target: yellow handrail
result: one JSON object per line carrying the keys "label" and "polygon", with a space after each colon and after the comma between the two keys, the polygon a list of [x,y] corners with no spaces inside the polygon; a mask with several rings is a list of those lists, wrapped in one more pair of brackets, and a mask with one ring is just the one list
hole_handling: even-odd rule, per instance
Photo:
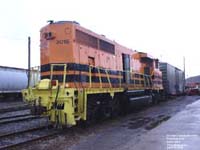
{"label": "yellow handrail", "polygon": [[102,88],[102,84],[101,75],[99,67],[98,67],[97,71],[98,69],[99,80],[100,84],[100,88]]}
{"label": "yellow handrail", "polygon": [[135,88],[135,73],[134,72],[132,73],[133,79],[133,85]]}
{"label": "yellow handrail", "polygon": [[120,70],[119,73],[119,77],[120,87],[121,89],[121,79],[122,81],[121,75],[122,77]]}
{"label": "yellow handrail", "polygon": [[150,78],[151,77],[147,76],[148,87],[150,87]]}
{"label": "yellow handrail", "polygon": [[92,66],[90,64],[89,69],[89,86],[91,89],[92,85],[92,81],[91,68]]}
{"label": "yellow handrail", "polygon": [[142,85],[141,74],[139,74],[139,81],[140,85],[139,83],[140,87]]}
{"label": "yellow handrail", "polygon": [[66,76],[67,72],[66,74],[67,70],[67,64],[51,64],[50,71],[50,80],[53,80],[53,75],[54,67],[57,66],[63,66],[64,68],[64,69],[63,72],[64,70],[63,77],[63,87],[65,87],[66,80]]}
{"label": "yellow handrail", "polygon": [[112,84],[111,84],[109,75],[107,69],[105,69],[106,74],[107,78],[107,79],[109,83],[110,88],[112,88]]}
{"label": "yellow handrail", "polygon": [[51,64],[50,69],[50,80],[54,79],[53,78],[53,70],[54,66],[55,65]]}
{"label": "yellow handrail", "polygon": [[144,87],[147,87],[146,82],[146,75],[144,73],[143,77],[144,83]]}
{"label": "yellow handrail", "polygon": [[66,79],[66,74],[67,68],[67,64],[64,64],[64,68],[63,81],[63,89],[65,87]]}
{"label": "yellow handrail", "polygon": [[[125,71],[119,71],[118,76],[119,83],[119,87],[122,87],[122,79],[123,72],[126,72],[130,74],[130,80],[132,80],[134,81],[128,84],[132,84],[135,87],[150,87],[151,85],[151,79],[150,75],[138,73],[137,72]],[[108,72],[109,70],[108,69],[104,69],[99,67],[95,67],[96,70],[97,69],[99,81],[99,88],[101,88],[103,87],[102,83],[102,79],[101,70],[105,70],[107,80],[109,84],[109,87],[112,88],[113,86],[111,82],[111,78],[109,72]],[[53,74],[55,65],[56,66],[62,66],[64,67],[63,78],[63,82],[62,84],[64,89],[65,87],[67,71],[67,64],[51,64],[50,67],[50,80],[53,80]],[[89,88],[92,88],[93,83],[92,82],[92,68],[95,66],[91,66],[90,64],[89,69]],[[136,80],[138,82],[139,80],[139,83],[136,84]]]}

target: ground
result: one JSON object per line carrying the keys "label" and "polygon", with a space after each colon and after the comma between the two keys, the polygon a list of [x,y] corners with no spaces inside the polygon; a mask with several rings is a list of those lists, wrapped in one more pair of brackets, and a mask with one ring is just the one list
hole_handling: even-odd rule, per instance
{"label": "ground", "polygon": [[98,123],[87,128],[75,127],[63,130],[62,134],[58,136],[49,138],[45,140],[29,144],[18,148],[26,150],[41,149],[52,150],[56,149],[63,150],[113,150],[155,150],[171,149],[175,150],[175,148],[181,149],[196,150],[194,146],[200,141],[199,135],[200,127],[198,127],[198,123],[200,120],[200,101],[200,96],[188,96],[184,97],[179,97],[175,99],[163,102],[155,106],[146,107],[141,110],[132,113],[126,116],[122,116],[111,120],[106,120],[102,122]]}

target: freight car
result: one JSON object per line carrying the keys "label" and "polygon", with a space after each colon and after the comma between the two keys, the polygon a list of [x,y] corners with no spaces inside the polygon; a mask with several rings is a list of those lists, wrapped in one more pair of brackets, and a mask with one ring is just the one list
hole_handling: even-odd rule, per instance
{"label": "freight car", "polygon": [[165,94],[170,95],[180,95],[184,93],[184,80],[185,82],[184,76],[184,72],[176,67],[173,66],[165,62],[160,62],[159,65],[159,67],[162,73],[162,79],[165,92]]}
{"label": "freight car", "polygon": [[[28,77],[27,76],[27,69],[17,68],[12,67],[0,66],[0,100],[16,99],[21,98],[21,90],[27,88]],[[35,84],[34,83],[32,79],[31,81],[31,85]],[[32,73],[33,74],[35,74],[34,70]]]}
{"label": "freight car", "polygon": [[1,99],[6,99],[15,97],[20,97],[21,93],[21,90],[27,87],[27,80],[28,82],[27,73],[26,75],[27,70],[19,68],[15,68],[11,67],[0,66],[0,91]]}
{"label": "freight car", "polygon": [[87,122],[92,122],[99,118],[115,116],[120,113],[125,113],[130,110],[132,105],[145,104],[152,102],[156,102],[163,93],[162,78],[162,74],[158,67],[158,60],[146,53],[134,51],[106,38],[105,36],[99,35],[81,26],[77,22],[63,21],[55,22],[51,21],[48,25],[42,28],[40,32],[41,41],[40,45],[41,57],[41,80],[34,87],[30,87],[22,91],[24,100],[32,105],[32,114],[45,115],[49,117],[50,121],[57,125],[63,125],[72,126],[81,121]]}

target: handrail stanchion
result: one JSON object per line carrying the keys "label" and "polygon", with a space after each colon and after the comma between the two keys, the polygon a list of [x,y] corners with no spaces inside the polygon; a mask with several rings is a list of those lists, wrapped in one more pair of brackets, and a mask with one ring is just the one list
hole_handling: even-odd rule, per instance
{"label": "handrail stanchion", "polygon": [[99,80],[100,84],[100,88],[102,88],[102,82],[101,77],[100,68],[98,67],[97,71],[98,69]]}
{"label": "handrail stanchion", "polygon": [[53,70],[54,66],[55,65],[51,64],[50,73],[50,80],[54,79],[53,78]]}
{"label": "handrail stanchion", "polygon": [[63,80],[63,89],[62,90],[64,91],[62,91],[64,95],[65,90],[66,76],[67,72],[66,74],[67,70],[67,64],[61,64],[60,66],[64,65],[62,66],[64,67]]}
{"label": "handrail stanchion", "polygon": [[67,64],[62,65],[64,66],[64,70],[63,79],[63,89],[65,87],[66,77],[67,65]]}
{"label": "handrail stanchion", "polygon": [[92,82],[91,69],[91,67],[93,66],[89,65],[89,85],[90,89],[92,86]]}
{"label": "handrail stanchion", "polygon": [[50,80],[53,80],[53,76],[54,66],[63,66],[64,67],[63,74],[63,89],[65,86],[66,80],[67,68],[67,64],[51,64],[50,73]]}
{"label": "handrail stanchion", "polygon": [[147,78],[148,85],[150,88],[150,77],[148,75]]}
{"label": "handrail stanchion", "polygon": [[146,75],[144,73],[143,77],[144,83],[144,87],[146,88],[147,87],[146,82]]}
{"label": "handrail stanchion", "polygon": [[108,70],[106,68],[105,70],[107,78],[107,79],[109,83],[110,88],[112,88],[112,83],[111,85],[110,78],[108,72]]}
{"label": "handrail stanchion", "polygon": [[119,71],[119,86],[121,89],[121,81],[122,77],[121,79],[122,74],[121,76],[121,71]]}

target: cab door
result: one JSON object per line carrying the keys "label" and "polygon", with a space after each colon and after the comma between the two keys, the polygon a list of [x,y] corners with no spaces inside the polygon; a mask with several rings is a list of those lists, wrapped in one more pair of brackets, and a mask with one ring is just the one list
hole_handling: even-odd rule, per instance
{"label": "cab door", "polygon": [[124,54],[123,52],[122,57],[123,71],[123,79],[124,83],[129,84],[130,84],[130,74],[131,76],[130,69],[130,55],[128,54]]}

